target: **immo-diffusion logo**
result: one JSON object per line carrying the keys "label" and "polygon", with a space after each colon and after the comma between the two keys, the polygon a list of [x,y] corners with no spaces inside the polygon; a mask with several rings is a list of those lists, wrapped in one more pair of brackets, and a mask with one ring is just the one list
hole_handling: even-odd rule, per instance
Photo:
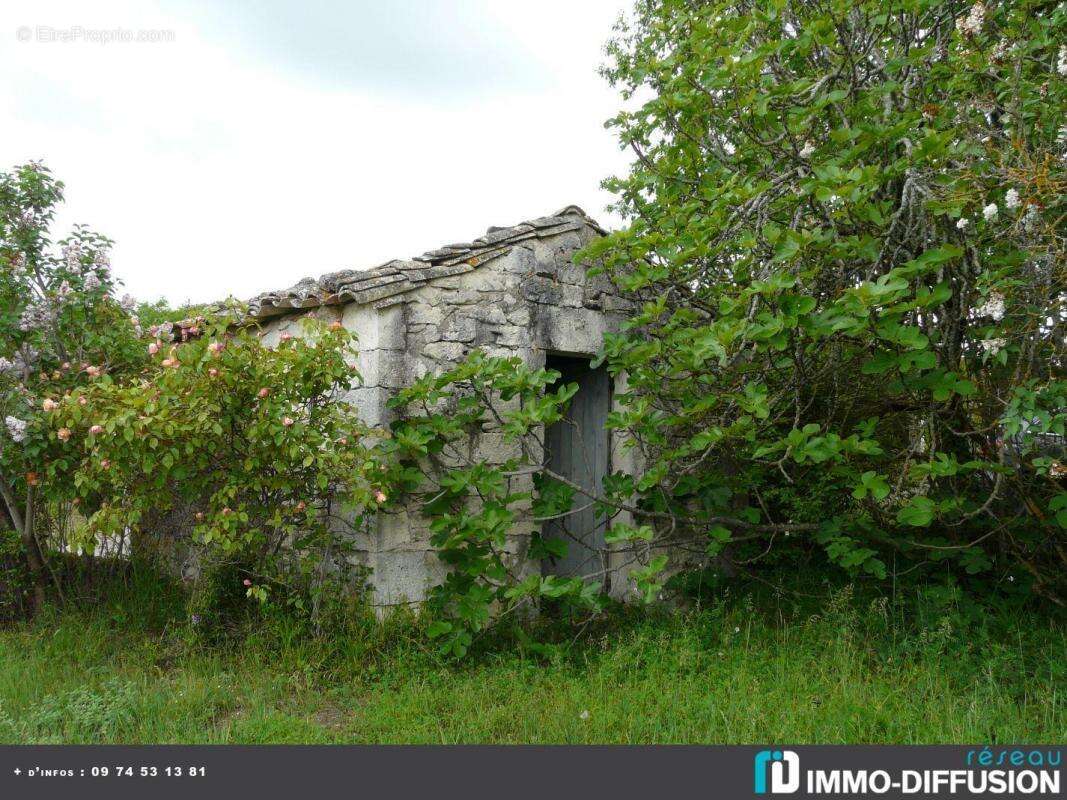
{"label": "immo-diffusion logo", "polygon": [[790,793],[796,792],[800,786],[800,776],[799,757],[795,752],[787,750],[781,751],[762,750],[756,754],[754,760],[754,793],[759,794],[766,794],[768,790],[768,772],[770,776],[770,792],[775,794]]}

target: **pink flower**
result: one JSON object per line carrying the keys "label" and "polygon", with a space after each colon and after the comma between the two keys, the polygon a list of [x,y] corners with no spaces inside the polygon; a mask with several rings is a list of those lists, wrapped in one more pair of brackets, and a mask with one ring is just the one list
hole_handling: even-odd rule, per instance
{"label": "pink flower", "polygon": [[64,442],[68,441],[71,435],[70,429],[64,427],[59,429],[56,434],[58,439]]}
{"label": "pink flower", "polygon": [[168,357],[161,362],[161,365],[168,368],[175,367],[178,365],[177,359],[172,357]]}
{"label": "pink flower", "polygon": [[227,516],[231,514],[232,510],[228,507],[224,507],[221,512],[223,516]]}
{"label": "pink flower", "polygon": [[224,347],[222,343],[216,341],[212,341],[208,346],[208,350],[215,356],[216,356],[221,352]]}
{"label": "pink flower", "polygon": [[344,327],[340,321],[335,321],[328,327],[332,330],[340,330]]}
{"label": "pink flower", "polygon": [[107,470],[111,467],[111,462],[107,458],[101,460],[100,465],[102,469]]}
{"label": "pink flower", "polygon": [[159,342],[152,342],[148,347],[148,352],[150,355],[154,355],[158,353],[160,349],[160,345]]}
{"label": "pink flower", "polygon": [[375,494],[375,498],[376,502],[380,504],[385,503],[387,499],[387,495],[381,490],[377,490]]}
{"label": "pink flower", "polygon": [[79,405],[83,406],[87,405],[88,401],[86,397],[84,396],[79,396],[77,401]]}
{"label": "pink flower", "polygon": [[243,586],[250,587],[252,584],[251,580],[246,578],[243,582]]}
{"label": "pink flower", "polygon": [[261,399],[265,398],[269,395],[269,391],[265,386],[258,391],[257,396]]}
{"label": "pink flower", "polygon": [[210,377],[217,377],[219,373],[217,369],[215,368],[209,368],[208,373]]}
{"label": "pink flower", "polygon": [[293,425],[295,421],[291,417],[285,416],[282,421],[283,426],[288,427]]}
{"label": "pink flower", "polygon": [[297,513],[302,512],[306,509],[306,505],[304,501],[299,501],[294,508]]}
{"label": "pink flower", "polygon": [[42,407],[44,411],[49,412],[53,411],[58,407],[58,403],[54,400],[50,398],[46,398],[42,403]]}
{"label": "pink flower", "polygon": [[283,332],[280,336],[280,341],[287,341],[292,339],[292,334],[288,332]]}
{"label": "pink flower", "polygon": [[94,435],[99,435],[97,434],[103,433],[104,429],[102,425],[94,424],[90,429],[90,433]]}
{"label": "pink flower", "polygon": [[102,370],[100,367],[90,365],[85,367],[85,372],[91,377],[97,377],[101,374]]}

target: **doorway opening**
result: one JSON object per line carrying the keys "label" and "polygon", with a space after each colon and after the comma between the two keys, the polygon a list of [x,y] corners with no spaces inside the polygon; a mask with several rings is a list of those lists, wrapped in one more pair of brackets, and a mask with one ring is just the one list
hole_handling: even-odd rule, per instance
{"label": "doorway opening", "polygon": [[[591,494],[600,496],[604,480],[610,471],[610,437],[606,426],[612,398],[612,382],[606,368],[591,369],[589,357],[548,354],[545,367],[562,373],[558,383],[578,383],[578,388],[563,419],[549,426],[545,432],[545,467],[578,485]],[[541,534],[547,539],[561,539],[568,545],[564,557],[546,559],[542,566],[542,573],[568,577],[602,575],[607,584],[604,559],[606,519],[597,515],[589,496],[576,492],[572,508],[578,510],[562,518],[545,521]]]}

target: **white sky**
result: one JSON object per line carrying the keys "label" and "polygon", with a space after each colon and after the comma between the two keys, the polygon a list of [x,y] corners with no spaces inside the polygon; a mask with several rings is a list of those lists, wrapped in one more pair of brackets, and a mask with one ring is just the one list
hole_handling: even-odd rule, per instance
{"label": "white sky", "polygon": [[[624,170],[627,160],[603,124],[621,102],[596,72],[612,25],[627,0],[311,0],[107,2],[2,1],[0,18],[0,167],[41,158],[67,186],[67,199],[56,232],[64,235],[72,222],[82,222],[116,240],[111,264],[128,291],[145,301],[165,297],[173,304],[255,294],[340,268],[363,268],[483,234],[488,225],[508,225],[576,203],[607,226],[618,222],[603,210],[611,198],[598,187],[601,179]],[[39,27],[91,30],[173,30],[174,42],[136,42],[44,41]]]}

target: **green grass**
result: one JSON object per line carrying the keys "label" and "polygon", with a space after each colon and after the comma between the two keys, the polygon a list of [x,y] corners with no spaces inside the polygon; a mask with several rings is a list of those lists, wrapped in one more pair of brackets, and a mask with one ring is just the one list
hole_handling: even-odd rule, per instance
{"label": "green grass", "polygon": [[30,624],[0,630],[0,742],[97,743],[700,743],[779,742],[803,743],[1054,742],[1064,737],[1067,676],[1063,624],[1017,608],[977,609],[935,592],[904,598],[853,597],[850,590],[823,588],[822,599],[798,601],[734,587],[684,611],[618,611],[577,637],[551,628],[541,632],[560,643],[548,658],[537,658],[508,641],[487,641],[469,660],[456,664],[439,660],[410,621],[382,626],[359,620],[328,636],[311,637],[293,620],[275,619],[210,647],[193,642],[177,599],[149,588],[90,610],[43,614]]}

